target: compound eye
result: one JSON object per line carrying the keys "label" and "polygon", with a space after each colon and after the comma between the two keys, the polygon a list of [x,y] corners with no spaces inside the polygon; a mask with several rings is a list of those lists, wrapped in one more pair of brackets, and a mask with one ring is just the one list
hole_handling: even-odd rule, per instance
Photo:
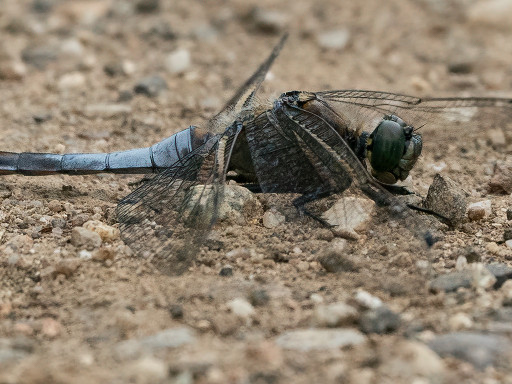
{"label": "compound eye", "polygon": [[395,121],[389,120],[382,120],[377,127],[369,137],[370,147],[368,150],[368,155],[371,167],[378,173],[387,172],[391,172],[397,167],[404,152],[406,140],[404,129],[402,125]]}

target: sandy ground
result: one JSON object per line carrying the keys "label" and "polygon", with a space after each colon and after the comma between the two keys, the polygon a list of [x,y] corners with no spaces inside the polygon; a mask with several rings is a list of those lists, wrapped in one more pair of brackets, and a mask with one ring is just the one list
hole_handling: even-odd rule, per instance
{"label": "sandy ground", "polygon": [[[511,382],[510,306],[512,295],[510,283],[496,290],[480,279],[483,284],[435,294],[429,291],[429,283],[438,275],[455,271],[460,256],[486,263],[512,261],[512,252],[503,242],[510,199],[507,194],[488,194],[488,185],[497,164],[510,154],[511,124],[502,119],[496,127],[492,114],[485,123],[442,130],[431,123],[422,129],[426,149],[408,185],[423,197],[437,172],[449,177],[468,194],[469,202],[491,200],[493,213],[452,230],[435,224],[443,236],[429,251],[402,226],[391,228],[377,222],[356,241],[345,242],[307,218],[296,218],[270,230],[263,225],[262,212],[272,206],[272,196],[257,196],[264,208],[244,224],[215,226],[210,246],[204,247],[193,266],[181,276],[163,276],[129,250],[114,232],[103,236],[103,244],[78,245],[71,237],[72,230],[93,219],[116,229],[115,203],[133,189],[138,177],[113,175],[32,177],[3,176],[0,180],[0,383],[94,382],[133,383],[389,383],[492,383]],[[203,124],[253,71],[285,30],[291,37],[264,85],[263,95],[273,97],[290,90],[371,89],[425,96],[512,96],[512,47],[510,43],[512,7],[508,1],[436,0],[343,1],[147,1],[0,1],[0,150],[22,152],[101,152],[148,146],[192,124]],[[467,332],[452,343],[477,357],[439,355],[428,347],[439,335]],[[159,74],[168,86],[153,98],[133,92],[134,86],[144,77]],[[331,251],[345,261],[342,272],[330,273],[320,259]],[[379,298],[390,311],[386,315],[375,309]],[[463,344],[470,336],[483,337],[481,342]],[[384,333],[378,330],[379,321],[388,324]],[[111,104],[124,106],[112,113]]]}

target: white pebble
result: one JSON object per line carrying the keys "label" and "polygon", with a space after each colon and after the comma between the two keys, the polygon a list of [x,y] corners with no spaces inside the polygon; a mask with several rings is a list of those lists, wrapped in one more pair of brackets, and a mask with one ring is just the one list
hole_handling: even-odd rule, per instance
{"label": "white pebble", "polygon": [[177,74],[185,72],[190,66],[191,62],[190,52],[185,49],[179,49],[169,54],[165,60],[165,66],[168,71],[173,74]]}
{"label": "white pebble", "polygon": [[68,90],[73,89],[80,88],[84,86],[86,81],[85,76],[81,73],[77,72],[74,72],[65,74],[59,79],[58,84],[58,88],[61,90]]}
{"label": "white pebble", "polygon": [[384,304],[383,303],[378,297],[372,295],[366,291],[362,290],[358,290],[356,293],[355,298],[356,302],[361,306],[365,308],[371,309],[375,309],[380,307]]}
{"label": "white pebble", "polygon": [[246,319],[253,315],[255,311],[253,306],[246,300],[242,298],[235,298],[227,303],[228,308],[230,309],[232,313],[233,313],[239,317]]}
{"label": "white pebble", "polygon": [[449,320],[449,325],[451,330],[456,331],[467,329],[470,329],[473,325],[473,321],[467,314],[460,312],[452,316]]}

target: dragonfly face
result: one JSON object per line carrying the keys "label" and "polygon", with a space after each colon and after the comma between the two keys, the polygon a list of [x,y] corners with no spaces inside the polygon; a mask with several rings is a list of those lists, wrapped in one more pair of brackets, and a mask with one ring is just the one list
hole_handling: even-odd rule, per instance
{"label": "dragonfly face", "polygon": [[367,157],[371,166],[371,172],[374,177],[381,182],[387,184],[393,184],[400,180],[404,180],[408,176],[409,172],[415,164],[421,153],[422,147],[422,140],[420,135],[414,134],[413,127],[409,126],[401,119],[394,115],[386,115],[373,132],[369,135],[367,142]]}

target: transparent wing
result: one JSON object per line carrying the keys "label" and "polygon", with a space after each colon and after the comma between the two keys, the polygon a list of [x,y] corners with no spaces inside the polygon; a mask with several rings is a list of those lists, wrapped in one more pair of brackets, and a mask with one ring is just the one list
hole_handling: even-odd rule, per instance
{"label": "transparent wing", "polygon": [[265,78],[270,68],[278,56],[284,45],[289,35],[285,34],[281,38],[267,58],[254,73],[239,89],[227,103],[222,110],[209,121],[208,126],[209,132],[213,132],[220,133],[218,129],[222,130],[222,123],[232,115],[236,115],[243,109],[251,109],[254,101],[254,97]]}
{"label": "transparent wing", "polygon": [[117,207],[117,215],[123,240],[139,255],[150,260],[161,272],[168,274],[180,274],[187,270],[196,257],[200,246],[218,217],[218,208],[223,198],[223,188],[230,154],[239,132],[240,128],[227,130],[220,138],[212,138],[204,145],[189,155],[178,165],[168,168],[121,200]]}
{"label": "transparent wing", "polygon": [[352,90],[340,90],[320,92],[316,93],[317,97],[334,111],[366,130],[374,130],[376,121],[381,119],[384,114],[396,114],[413,127],[440,128],[462,127],[468,130],[472,128],[484,129],[496,127],[507,128],[512,120],[512,98],[430,98],[421,99],[416,97],[398,94],[374,91]]}
{"label": "transparent wing", "polygon": [[[250,107],[254,96],[270,67],[278,55],[286,39],[285,35],[258,69],[235,94],[222,111],[210,120],[206,126],[211,137],[206,143],[189,154],[183,159],[156,176],[120,201],[117,207],[117,215],[123,239],[137,254],[150,260],[161,272],[168,274],[181,274],[191,265],[208,233],[218,217],[219,207],[223,200],[225,179],[232,151],[241,129],[241,124],[234,122],[241,108]],[[226,120],[233,113],[233,121]]]}
{"label": "transparent wing", "polygon": [[[348,144],[337,132],[333,127],[319,116],[295,106],[285,106],[285,114],[280,116],[279,124],[288,127],[293,133],[302,147],[311,154],[311,162],[322,166],[323,173],[334,186],[329,190],[341,197],[341,203],[344,207],[339,218],[346,223],[357,221],[362,212],[353,205],[354,199],[363,198],[363,194],[375,202],[378,210],[378,220],[381,225],[378,231],[370,231],[384,241],[389,241],[386,236],[394,236],[409,233],[412,241],[406,243],[413,248],[420,246],[424,248],[432,244],[432,236],[428,225],[423,218],[417,215],[408,208],[406,203],[383,188],[368,172],[363,164],[354,153]],[[387,232],[381,228],[395,228]],[[287,185],[287,180],[282,180],[283,186]],[[387,222],[392,225],[382,225]],[[321,206],[324,213],[326,208]]]}

